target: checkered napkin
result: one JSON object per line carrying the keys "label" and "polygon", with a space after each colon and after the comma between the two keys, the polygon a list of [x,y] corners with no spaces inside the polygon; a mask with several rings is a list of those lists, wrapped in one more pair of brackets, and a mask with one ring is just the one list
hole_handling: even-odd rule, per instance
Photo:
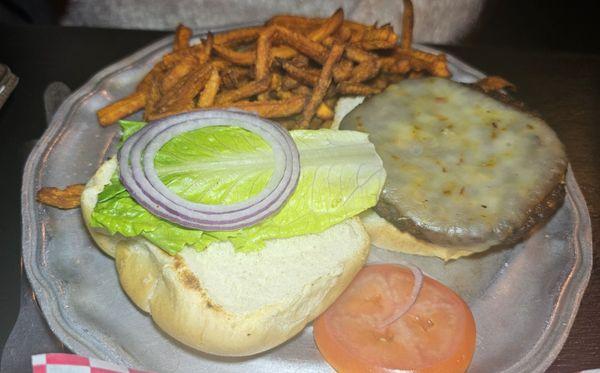
{"label": "checkered napkin", "polygon": [[35,373],[152,373],[133,369],[120,366],[100,360],[94,359],[72,354],[56,353],[50,353],[46,354],[32,355],[32,372]]}

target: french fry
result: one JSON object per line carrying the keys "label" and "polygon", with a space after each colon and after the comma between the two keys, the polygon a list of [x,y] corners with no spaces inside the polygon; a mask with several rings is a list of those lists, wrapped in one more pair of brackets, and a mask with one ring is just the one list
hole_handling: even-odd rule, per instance
{"label": "french fry", "polygon": [[284,90],[288,91],[297,88],[300,84],[299,82],[288,75],[285,75],[282,80],[282,90]]}
{"label": "french fry", "polygon": [[204,65],[197,68],[191,72],[182,80],[169,91],[164,93],[157,105],[158,107],[157,114],[161,114],[165,112],[179,112],[183,110],[191,110],[194,106],[193,99],[204,86],[213,67],[209,65]]}
{"label": "french fry", "polygon": [[161,98],[161,91],[159,85],[159,79],[156,77],[146,92],[146,101],[144,109],[144,119],[147,120],[151,117],[157,112],[158,108],[158,104]]}
{"label": "french fry", "polygon": [[446,56],[442,54],[436,55],[417,50],[412,50],[396,49],[395,54],[408,59],[411,66],[414,70],[420,71],[424,70],[437,77],[449,77],[450,73],[447,66]]}
{"label": "french fry", "polygon": [[256,51],[248,51],[240,52],[224,46],[222,45],[214,45],[213,49],[217,55],[228,61],[238,65],[249,66],[254,65],[256,57]]}
{"label": "french fry", "polygon": [[194,46],[198,48],[195,49],[196,52],[195,55],[197,60],[197,64],[200,65],[207,63],[210,58],[211,53],[214,46],[214,38],[213,34],[209,32],[206,37],[199,46]]}
{"label": "french fry", "polygon": [[345,51],[345,57],[355,62],[360,63],[367,61],[378,58],[375,54],[365,51],[355,46],[346,46]]}
{"label": "french fry", "polygon": [[144,107],[146,97],[144,93],[139,91],[137,91],[132,94],[105,107],[97,111],[97,115],[100,125],[107,126],[112,124],[119,120],[140,110]]}
{"label": "french fry", "polygon": [[257,43],[255,65],[255,78],[259,80],[267,76],[269,71],[270,63],[270,46],[272,37],[275,30],[271,27],[266,28],[268,29],[263,30],[259,36]]}
{"label": "french fry", "polygon": [[161,86],[162,90],[166,91],[170,90],[173,86],[191,71],[195,66],[197,61],[195,57],[190,55],[181,60],[180,63],[174,65],[166,74],[162,80]]}
{"label": "french fry", "polygon": [[236,89],[224,92],[220,94],[216,98],[216,104],[219,105],[235,102],[242,100],[246,98],[251,97],[264,92],[268,90],[270,85],[270,78],[271,77],[267,76],[262,79],[251,82],[243,85]]}
{"label": "french fry", "polygon": [[302,16],[288,15],[275,15],[264,24],[270,26],[275,25],[297,30],[313,29],[320,26],[324,21],[323,19],[315,18],[311,18]]}
{"label": "french fry", "polygon": [[260,33],[264,29],[263,25],[254,27],[241,28],[217,34],[214,39],[214,43],[217,45],[229,46],[234,45],[240,43],[246,43],[257,39]]}
{"label": "french fry", "polygon": [[345,95],[367,96],[379,93],[383,90],[381,89],[372,87],[368,85],[360,83],[342,82],[337,85],[336,89],[338,93]]}
{"label": "french fry", "polygon": [[213,68],[210,73],[209,77],[204,88],[199,97],[198,104],[197,106],[201,108],[205,108],[209,107],[213,105],[220,86],[221,79],[220,78],[219,69]]}
{"label": "french fry", "polygon": [[318,107],[316,112],[316,116],[321,119],[324,120],[328,120],[333,119],[334,115],[334,113],[332,109],[326,104],[325,103],[321,103]]}
{"label": "french fry", "polygon": [[72,209],[80,206],[81,194],[85,188],[85,184],[74,184],[61,189],[54,187],[46,187],[42,188],[37,192],[36,197],[37,201],[50,206],[62,209]]}
{"label": "french fry", "polygon": [[230,107],[253,112],[260,116],[267,118],[276,118],[287,117],[301,112],[305,105],[306,100],[306,96],[294,96],[287,99],[272,101],[253,102],[249,101],[239,101],[234,103],[230,103],[217,105],[217,107],[226,108]]}
{"label": "french fry", "polygon": [[380,58],[381,67],[384,72],[396,74],[404,74],[408,72],[411,68],[409,60],[395,57],[386,57]]}
{"label": "french fry", "polygon": [[337,63],[344,53],[344,47],[339,44],[335,44],[332,48],[323,66],[317,84],[314,88],[310,99],[303,111],[303,117],[299,127],[306,128],[312,123],[310,123],[318,107],[323,100],[332,81],[332,73],[334,65]]}
{"label": "french fry", "polygon": [[360,42],[360,45],[363,49],[368,50],[376,50],[391,49],[395,47],[396,45],[396,40],[364,40]]}
{"label": "french fry", "polygon": [[173,49],[176,51],[182,49],[189,48],[189,41],[192,35],[192,30],[182,24],[179,24],[176,29],[175,36],[174,45]]}
{"label": "french fry", "polygon": [[335,33],[334,38],[340,43],[345,43],[349,41],[352,35],[352,31],[346,26],[342,24]]}
{"label": "french fry", "polygon": [[351,76],[348,81],[357,83],[365,81],[370,79],[374,77],[378,74],[380,70],[381,64],[378,59],[374,58],[360,63],[352,70]]}
{"label": "french fry", "polygon": [[324,22],[316,29],[309,34],[309,39],[317,42],[322,40],[328,36],[336,32],[343,23],[344,17],[344,13],[342,8],[338,8],[331,17]]}
{"label": "french fry", "polygon": [[512,83],[499,76],[490,76],[483,78],[475,84],[485,92],[497,91],[504,89],[509,89],[515,91],[517,87]]}
{"label": "french fry", "polygon": [[250,77],[250,73],[248,69],[240,66],[231,65],[224,68],[221,72],[221,77],[223,88],[228,89],[233,89],[247,82]]}
{"label": "french fry", "polygon": [[313,86],[317,85],[319,78],[319,70],[306,67],[303,68],[295,66],[292,62],[283,62],[282,67],[290,76],[296,80],[308,85]]}
{"label": "french fry", "polygon": [[363,36],[363,41],[374,40],[391,40],[395,43],[397,40],[397,36],[393,30],[392,26],[389,23],[380,27],[374,28],[368,28],[365,32]]}
{"label": "french fry", "polygon": [[353,66],[352,62],[346,59],[343,59],[337,63],[334,67],[333,72],[334,81],[339,82],[344,81],[350,79],[352,74]]}
{"label": "french fry", "polygon": [[414,12],[413,5],[411,0],[403,0],[403,4],[402,27],[400,47],[405,50],[411,49],[412,44],[414,23]]}
{"label": "french fry", "polygon": [[274,35],[277,40],[287,44],[312,59],[321,64],[324,64],[327,58],[327,49],[319,43],[315,42],[300,34],[280,26],[274,26],[275,30],[275,34]]}
{"label": "french fry", "polygon": [[146,94],[150,90],[150,86],[154,83],[157,78],[166,72],[167,67],[162,61],[158,63],[151,69],[137,86],[135,91],[140,91]]}

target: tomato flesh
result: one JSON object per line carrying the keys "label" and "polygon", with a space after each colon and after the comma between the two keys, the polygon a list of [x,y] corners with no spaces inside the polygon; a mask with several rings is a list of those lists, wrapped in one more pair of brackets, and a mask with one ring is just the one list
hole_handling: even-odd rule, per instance
{"label": "tomato flesh", "polygon": [[339,372],[385,372],[401,370],[419,372],[464,372],[470,363],[475,347],[475,323],[471,312],[465,302],[454,292],[440,283],[428,277],[424,278],[423,286],[415,303],[407,313],[391,324],[385,325],[384,321],[404,302],[408,301],[414,282],[414,276],[410,270],[404,267],[388,264],[367,266],[362,269],[350,285],[331,307],[314,322],[314,335],[317,346],[326,360]]}

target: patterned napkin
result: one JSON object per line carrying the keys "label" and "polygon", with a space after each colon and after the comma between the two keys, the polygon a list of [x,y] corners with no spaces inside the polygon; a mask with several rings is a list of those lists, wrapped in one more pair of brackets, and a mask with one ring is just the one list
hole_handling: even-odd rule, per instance
{"label": "patterned napkin", "polygon": [[55,353],[50,353],[46,354],[32,355],[32,372],[35,373],[152,373],[150,372],[137,370],[120,366],[100,360],[85,357],[73,354]]}

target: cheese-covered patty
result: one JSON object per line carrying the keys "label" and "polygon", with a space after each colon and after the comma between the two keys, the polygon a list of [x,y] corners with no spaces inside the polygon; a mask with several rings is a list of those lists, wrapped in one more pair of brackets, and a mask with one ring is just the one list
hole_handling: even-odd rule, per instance
{"label": "cheese-covered patty", "polygon": [[428,78],[403,81],[387,88],[383,93],[370,98],[347,115],[341,124],[341,129],[354,129],[370,133],[370,137],[383,161],[388,177],[376,211],[397,227],[431,243],[447,246],[466,246],[473,251],[482,251],[492,246],[512,240],[549,212],[553,211],[562,197],[562,182],[566,170],[567,160],[563,146],[551,128],[540,118],[496,100],[470,87],[446,79]]}

